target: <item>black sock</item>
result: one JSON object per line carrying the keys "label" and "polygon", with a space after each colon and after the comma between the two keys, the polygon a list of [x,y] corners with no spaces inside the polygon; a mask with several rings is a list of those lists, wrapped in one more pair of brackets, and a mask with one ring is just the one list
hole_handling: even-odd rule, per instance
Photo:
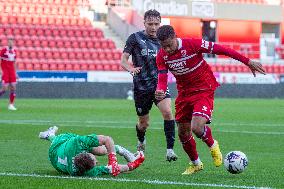
{"label": "black sock", "polygon": [[175,121],[173,120],[164,120],[164,130],[166,138],[167,145],[167,149],[173,149],[175,140]]}
{"label": "black sock", "polygon": [[141,131],[139,130],[137,124],[136,126],[136,131],[138,140],[142,143],[142,141],[143,143],[145,139],[145,135],[146,131]]}

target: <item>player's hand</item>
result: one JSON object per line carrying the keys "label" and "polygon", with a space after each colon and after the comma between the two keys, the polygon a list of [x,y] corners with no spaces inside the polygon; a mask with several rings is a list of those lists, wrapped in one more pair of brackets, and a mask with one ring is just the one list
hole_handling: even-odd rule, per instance
{"label": "player's hand", "polygon": [[143,67],[135,67],[130,70],[130,74],[133,76],[137,75],[139,72],[140,74],[140,72],[142,68]]}
{"label": "player's hand", "polygon": [[264,68],[263,68],[261,63],[257,61],[251,60],[250,60],[248,64],[248,66],[253,74],[255,78],[256,76],[256,72],[258,72],[265,75],[266,73]]}
{"label": "player's hand", "polygon": [[158,100],[163,100],[164,99],[166,95],[164,91],[162,90],[156,90],[155,93],[155,98]]}
{"label": "player's hand", "polygon": [[111,173],[113,176],[117,176],[120,172],[120,171],[117,161],[116,154],[114,153],[110,153],[108,156],[108,166],[112,167],[111,168]]}

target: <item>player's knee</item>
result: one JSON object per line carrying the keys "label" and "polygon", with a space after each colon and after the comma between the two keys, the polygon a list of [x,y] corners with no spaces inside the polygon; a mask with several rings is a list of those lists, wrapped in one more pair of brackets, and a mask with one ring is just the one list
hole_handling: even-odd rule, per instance
{"label": "player's knee", "polygon": [[173,116],[171,110],[165,110],[167,111],[163,111],[162,113],[164,120],[172,120],[173,118]]}
{"label": "player's knee", "polygon": [[144,120],[140,120],[138,126],[139,130],[143,131],[147,131],[146,130],[149,126],[149,121]]}
{"label": "player's knee", "polygon": [[196,121],[198,122],[194,122],[191,124],[192,132],[198,136],[201,134],[199,133],[203,133],[204,123],[202,122]]}

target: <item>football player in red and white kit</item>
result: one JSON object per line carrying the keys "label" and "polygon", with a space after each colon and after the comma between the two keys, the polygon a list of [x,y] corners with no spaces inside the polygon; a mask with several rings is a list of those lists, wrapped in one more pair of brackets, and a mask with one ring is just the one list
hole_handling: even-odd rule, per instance
{"label": "football player in red and white kit", "polygon": [[14,105],[14,103],[16,95],[16,85],[18,76],[16,72],[16,52],[14,48],[13,47],[14,42],[13,38],[9,38],[8,41],[8,46],[1,49],[0,56],[1,60],[1,64],[0,75],[2,75],[2,87],[0,90],[0,96],[2,96],[9,87],[10,89],[10,99],[8,109],[11,110],[17,110]]}
{"label": "football player in red and white kit", "polygon": [[214,96],[214,92],[219,85],[210,67],[203,58],[202,53],[208,53],[220,55],[226,55],[243,63],[249,67],[255,77],[257,71],[265,75],[265,71],[259,62],[248,59],[232,49],[224,47],[218,44],[200,39],[185,39],[177,38],[173,26],[165,25],[158,29],[157,36],[161,43],[162,48],[158,53],[156,60],[158,68],[158,83],[155,95],[157,99],[161,99],[165,96],[165,92],[167,88],[167,76],[168,70],[175,76],[177,85],[178,95],[175,104],[176,114],[175,116],[178,127],[178,134],[184,150],[188,155],[189,159],[191,160],[190,164],[186,169],[183,174],[187,175],[192,174],[203,169],[203,165],[197,153],[195,140],[192,134],[192,132],[205,143],[209,147],[213,160],[215,166],[218,167],[222,164],[222,155],[217,140],[214,140],[210,128],[206,123],[210,123],[213,110]]}

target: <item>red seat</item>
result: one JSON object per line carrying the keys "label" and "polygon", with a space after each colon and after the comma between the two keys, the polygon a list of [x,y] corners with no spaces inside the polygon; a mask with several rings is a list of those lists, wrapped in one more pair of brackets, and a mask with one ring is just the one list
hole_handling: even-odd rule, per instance
{"label": "red seat", "polygon": [[87,48],[87,45],[86,41],[82,40],[80,40],[79,45],[80,48]]}
{"label": "red seat", "polygon": [[67,48],[71,48],[72,44],[71,45],[71,41],[67,40],[69,41],[64,41],[64,47]]}
{"label": "red seat", "polygon": [[104,51],[100,51],[102,52],[99,52],[98,57],[99,60],[106,60],[107,59],[107,55]]}
{"label": "red seat", "polygon": [[53,36],[55,37],[59,36],[59,30],[55,28],[53,28],[52,33]]}
{"label": "red seat", "polygon": [[16,44],[19,48],[20,47],[24,46],[25,43],[24,40],[20,39],[17,39]]}
{"label": "red seat", "polygon": [[99,52],[95,51],[92,51],[91,54],[91,58],[94,60],[98,60],[99,58]]}
{"label": "red seat", "polygon": [[32,24],[33,20],[32,22],[32,17],[30,16],[25,16],[24,19],[24,23],[27,24]]}
{"label": "red seat", "polygon": [[29,47],[33,46],[33,43],[31,39],[26,39],[25,44],[25,46]]}
{"label": "red seat", "polygon": [[48,18],[46,16],[42,16],[41,18],[40,16],[40,24],[43,25],[47,25],[48,21]]}
{"label": "red seat", "polygon": [[44,30],[41,28],[37,28],[36,31],[37,36],[43,36],[44,34]]}
{"label": "red seat", "polygon": [[55,48],[56,47],[56,43],[54,39],[50,39],[48,42],[48,46],[51,48]]}
{"label": "red seat", "polygon": [[46,48],[45,49],[45,58],[48,59],[52,59],[53,55],[51,50]]}
{"label": "red seat", "polygon": [[58,70],[58,64],[59,63],[55,62],[51,61],[53,62],[49,62],[49,69],[52,70]]}
{"label": "red seat", "polygon": [[40,16],[38,16],[34,15],[32,19],[32,24],[37,25],[41,23]]}
{"label": "red seat", "polygon": [[25,65],[25,63],[18,61],[17,60],[17,64],[16,62],[18,70],[26,70]]}
{"label": "red seat", "polygon": [[56,41],[56,46],[59,48],[64,48],[64,42],[63,41],[59,39],[59,40]]}
{"label": "red seat", "polygon": [[41,45],[40,43],[41,47],[46,48],[44,47],[48,47],[48,41],[45,39],[44,39],[40,40]]}
{"label": "red seat", "polygon": [[76,59],[79,60],[83,59],[83,52],[81,51],[77,51],[76,54]]}
{"label": "red seat", "polygon": [[65,63],[65,69],[68,70],[73,70],[73,64],[69,62],[65,62],[64,65]]}
{"label": "red seat", "polygon": [[88,44],[86,44],[87,48],[91,49],[94,48],[94,42],[92,40],[88,40],[86,43]]}
{"label": "red seat", "polygon": [[57,68],[57,69],[61,71],[66,70],[65,63],[63,61],[62,63],[58,63]]}
{"label": "red seat", "polygon": [[60,31],[59,29],[59,35],[62,37],[66,37],[67,35],[67,31],[65,29],[61,29]]}
{"label": "red seat", "polygon": [[46,36],[50,36],[54,34],[52,32],[54,31],[52,31],[48,28],[46,28],[42,31],[44,31],[44,35]]}
{"label": "red seat", "polygon": [[69,52],[68,53],[68,57],[71,61],[72,60],[76,59],[76,53],[73,51]]}
{"label": "red seat", "polygon": [[13,30],[13,34],[16,35],[20,35],[21,33],[21,32],[20,28],[14,28]]}
{"label": "red seat", "polygon": [[47,60],[43,60],[41,63],[41,69],[44,70],[51,70],[49,68],[49,64]]}
{"label": "red seat", "polygon": [[35,28],[28,28],[28,35],[31,36],[35,36],[37,34]]}
{"label": "red seat", "polygon": [[78,37],[82,37],[82,32],[79,30],[75,30],[75,36]]}
{"label": "red seat", "polygon": [[35,61],[33,64],[33,69],[36,70],[42,70],[42,65],[39,61]]}
{"label": "red seat", "polygon": [[79,48],[79,42],[77,41],[72,41],[71,43],[73,44],[71,44],[73,48]]}
{"label": "red seat", "polygon": [[37,58],[40,59],[44,59],[45,57],[45,52],[40,49],[37,51]]}
{"label": "red seat", "polygon": [[67,36],[70,37],[74,37],[75,35],[73,30],[69,29],[68,31],[67,29]]}

